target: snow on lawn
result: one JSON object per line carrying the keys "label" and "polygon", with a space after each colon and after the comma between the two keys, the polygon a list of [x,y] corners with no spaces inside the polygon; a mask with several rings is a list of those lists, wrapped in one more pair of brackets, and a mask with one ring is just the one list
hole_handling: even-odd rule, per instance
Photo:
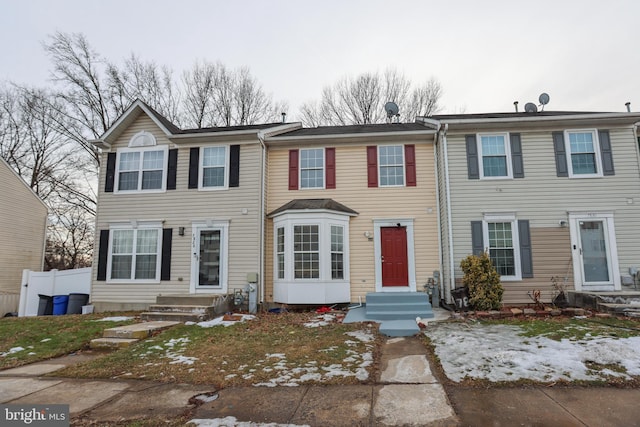
{"label": "snow on lawn", "polygon": [[545,382],[561,380],[571,381],[580,380],[604,380],[613,377],[628,379],[632,376],[640,376],[640,337],[618,338],[590,336],[577,340],[564,339],[557,341],[543,336],[527,337],[520,335],[523,331],[520,327],[512,325],[492,324],[442,323],[431,325],[425,333],[435,347],[435,351],[448,378],[458,383],[466,377],[473,379],[485,379],[493,382],[526,379]]}
{"label": "snow on lawn", "polygon": [[163,346],[157,345],[152,346],[147,349],[147,352],[139,354],[139,357],[143,358],[157,351],[165,351],[164,357],[171,359],[173,360],[169,364],[183,364],[192,365],[198,358],[185,356],[181,354],[184,350],[186,346],[190,341],[188,338],[178,338],[176,339],[171,339],[164,343]]}
{"label": "snow on lawn", "polygon": [[[267,372],[273,372],[277,375],[266,382],[257,383],[253,386],[275,387],[280,386],[287,386],[294,387],[310,381],[319,382],[335,377],[354,377],[362,381],[367,380],[369,375],[367,369],[373,362],[373,353],[369,351],[362,353],[349,349],[347,355],[342,364],[335,364],[319,368],[317,361],[309,361],[303,366],[289,367],[285,353],[265,354],[265,360],[256,361],[256,365],[276,359],[277,363],[261,368]],[[345,333],[362,342],[367,343],[374,341],[374,337],[370,332],[364,331]],[[252,378],[254,370],[245,371],[247,367],[242,365],[239,369],[243,378],[248,379]],[[351,340],[345,340],[346,344],[351,347],[357,346],[358,342]],[[228,378],[234,377],[239,374],[229,374]],[[371,350],[372,345],[366,344],[367,349]],[[332,347],[323,351],[333,351]]]}
{"label": "snow on lawn", "polygon": [[19,347],[14,347],[10,349],[6,352],[2,353],[0,353],[0,357],[5,357],[8,355],[16,353],[25,350],[25,348],[21,347],[17,346]]}
{"label": "snow on lawn", "polygon": [[225,326],[229,326],[235,324],[239,322],[243,322],[246,320],[251,320],[256,319],[254,315],[241,314],[242,318],[238,321],[225,321],[223,316],[207,321],[199,322],[185,322],[185,325],[197,325],[201,327],[207,328],[216,326],[220,325]]}
{"label": "snow on lawn", "polygon": [[192,423],[199,427],[310,427],[306,425],[301,426],[292,424],[264,423],[246,422],[238,421],[235,417],[229,416],[224,418],[208,419],[193,419],[189,421],[190,425]]}
{"label": "snow on lawn", "polygon": [[113,322],[125,321],[133,319],[133,317],[121,316],[113,316],[111,317],[107,317],[99,319],[94,320],[97,321],[115,321]]}

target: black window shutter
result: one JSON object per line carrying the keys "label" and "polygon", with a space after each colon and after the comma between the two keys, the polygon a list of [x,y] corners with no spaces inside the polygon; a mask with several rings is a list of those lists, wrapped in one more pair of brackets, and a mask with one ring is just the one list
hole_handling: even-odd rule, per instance
{"label": "black window shutter", "polygon": [[170,149],[168,155],[168,166],[167,175],[166,190],[176,190],[177,161],[178,149]]}
{"label": "black window shutter", "polygon": [[109,230],[100,230],[99,245],[98,259],[97,276],[96,280],[101,281],[106,281],[107,271],[108,250],[109,236]]}
{"label": "black window shutter", "polygon": [[523,157],[522,152],[521,141],[521,137],[519,133],[512,133],[510,135],[511,155],[513,175],[513,178],[524,178]]}
{"label": "black window shutter", "polygon": [[612,151],[609,132],[608,130],[600,130],[598,133],[600,146],[603,174],[606,176],[615,175]]}
{"label": "black window shutter", "polygon": [[466,148],[468,171],[468,179],[480,179],[479,170],[479,162],[477,146],[476,139],[476,135],[466,135],[465,139],[466,141]]}
{"label": "black window shutter", "polygon": [[190,149],[189,169],[188,188],[190,189],[194,188],[198,188],[199,161],[199,154],[200,150],[199,147],[194,147]]}
{"label": "black window shutter", "polygon": [[479,255],[483,253],[485,249],[483,239],[483,226],[482,221],[471,221],[472,246],[473,254],[475,255]]}
{"label": "black window shutter", "polygon": [[240,157],[240,145],[231,145],[230,148],[230,159],[229,182],[229,187],[239,187],[239,179]]}
{"label": "black window shutter", "polygon": [[533,273],[532,256],[532,252],[530,234],[529,220],[517,220],[518,227],[520,250],[521,266],[522,278],[530,278],[534,277]]}
{"label": "black window shutter", "polygon": [[568,172],[567,157],[565,149],[564,138],[563,132],[554,132],[552,133],[554,148],[555,160],[557,176],[560,177],[568,177]]}
{"label": "black window shutter", "polygon": [[107,165],[106,174],[105,185],[104,192],[113,192],[114,190],[115,173],[116,165],[116,153],[108,153],[107,158]]}
{"label": "black window shutter", "polygon": [[162,245],[161,266],[161,275],[160,280],[170,280],[171,266],[171,258],[172,236],[172,228],[163,229]]}

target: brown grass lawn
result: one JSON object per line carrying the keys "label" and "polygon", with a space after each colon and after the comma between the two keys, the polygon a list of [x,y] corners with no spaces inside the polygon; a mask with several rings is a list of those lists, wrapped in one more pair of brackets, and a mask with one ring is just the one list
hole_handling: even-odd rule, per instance
{"label": "brown grass lawn", "polygon": [[[0,319],[0,369],[15,367],[68,354],[87,348],[90,340],[102,336],[103,329],[133,323],[135,320],[119,321],[96,321],[99,319],[107,317],[114,313],[102,313],[100,314],[27,317],[13,317]],[[138,313],[116,313],[117,316],[131,316]]]}
{"label": "brown grass lawn", "polygon": [[69,376],[83,378],[133,378],[198,384],[203,383],[224,387],[242,385],[295,385],[303,383],[341,384],[353,384],[370,382],[375,376],[377,358],[382,340],[378,333],[376,324],[344,324],[332,321],[323,326],[311,327],[305,324],[319,320],[316,313],[289,313],[277,314],[263,313],[254,319],[227,326],[204,328],[197,325],[179,325],[140,342],[129,348],[53,373],[57,376]]}

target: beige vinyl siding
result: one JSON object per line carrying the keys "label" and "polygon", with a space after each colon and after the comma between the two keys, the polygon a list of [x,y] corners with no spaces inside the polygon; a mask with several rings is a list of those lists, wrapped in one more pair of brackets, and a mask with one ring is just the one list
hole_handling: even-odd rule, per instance
{"label": "beige vinyl siding", "polygon": [[[126,303],[134,301],[141,304],[153,303],[158,294],[189,294],[190,288],[192,249],[192,222],[202,220],[229,220],[229,255],[228,294],[237,289],[245,290],[247,273],[256,273],[260,271],[260,241],[259,237],[261,217],[260,206],[260,159],[261,153],[257,138],[253,139],[249,135],[245,141],[235,141],[229,144],[240,144],[240,187],[223,190],[203,191],[188,188],[190,146],[178,146],[176,189],[158,193],[121,194],[104,192],[105,168],[101,168],[99,182],[100,188],[97,218],[97,237],[101,229],[108,229],[110,223],[135,219],[139,221],[152,220],[164,220],[163,228],[172,228],[171,280],[153,284],[121,284],[96,281],[98,249],[94,258],[92,299],[96,302],[113,303]],[[127,146],[131,136],[143,130],[153,133],[159,145],[171,143],[153,121],[143,114],[128,128],[124,131],[112,148],[114,152],[118,148]],[[185,236],[178,236],[178,227],[185,227]],[[106,152],[101,163],[106,166]],[[192,146],[207,146],[206,142]],[[242,213],[243,208],[247,210],[247,214]]]}
{"label": "beige vinyl siding", "polygon": [[[351,301],[356,302],[360,297],[364,301],[366,293],[375,291],[374,254],[374,241],[363,236],[365,232],[374,232],[373,219],[414,218],[414,233],[417,289],[421,291],[428,279],[439,266],[438,227],[433,148],[432,144],[423,141],[378,142],[367,145],[415,144],[417,187],[367,188],[367,168],[366,145],[333,144],[319,144],[315,147],[336,147],[336,189],[288,190],[288,152],[291,147],[269,147],[268,192],[267,214],[294,199],[331,198],[358,212],[359,216],[351,217],[349,228]],[[268,301],[273,299],[273,222],[268,220],[266,230],[265,278],[267,285],[265,293]],[[307,145],[294,148],[308,148]]]}
{"label": "beige vinyl siding", "polygon": [[[602,125],[599,129],[609,129],[616,175],[596,178],[577,178],[557,177],[551,130],[521,132],[525,179],[477,180],[468,179],[464,134],[449,133],[448,146],[454,250],[457,278],[462,276],[459,266],[460,261],[471,252],[471,221],[482,220],[485,213],[514,213],[517,219],[529,220],[532,238],[542,230],[559,229],[559,221],[568,219],[568,212],[613,212],[621,274],[627,274],[628,267],[638,263],[640,256],[640,216],[637,211],[640,200],[640,183],[636,142],[631,128],[608,128]],[[522,282],[531,289],[549,289],[551,275],[565,276],[567,270],[566,265],[561,265],[538,272],[541,254],[533,247],[534,278]],[[532,301],[520,290],[518,295],[505,294],[505,301],[525,303]],[[566,228],[566,240],[556,242],[570,249],[569,232]],[[561,131],[567,128],[560,128],[553,131]],[[512,281],[509,286],[516,288]],[[569,284],[573,288],[573,278]]]}
{"label": "beige vinyl siding", "polygon": [[47,209],[21,178],[16,175],[4,161],[0,159],[0,187],[2,191],[0,197],[0,265],[0,292],[19,293],[20,291],[23,269],[30,269],[36,271],[42,271],[47,217]]}

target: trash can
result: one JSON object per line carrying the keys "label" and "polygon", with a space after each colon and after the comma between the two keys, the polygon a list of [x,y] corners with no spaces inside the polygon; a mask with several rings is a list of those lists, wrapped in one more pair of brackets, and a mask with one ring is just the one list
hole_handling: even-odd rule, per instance
{"label": "trash can", "polygon": [[53,315],[63,315],[67,313],[67,307],[69,299],[69,295],[53,295]]}
{"label": "trash can", "polygon": [[469,300],[468,289],[465,287],[459,287],[461,288],[456,288],[451,291],[451,293],[455,303],[455,311],[469,311]]}
{"label": "trash can", "polygon": [[70,293],[69,295],[68,304],[66,312],[68,314],[82,314],[82,306],[86,305],[89,299],[89,294],[79,293]]}
{"label": "trash can", "polygon": [[37,315],[39,316],[48,315],[52,315],[53,309],[53,297],[48,295],[38,294],[39,298],[39,303]]}

